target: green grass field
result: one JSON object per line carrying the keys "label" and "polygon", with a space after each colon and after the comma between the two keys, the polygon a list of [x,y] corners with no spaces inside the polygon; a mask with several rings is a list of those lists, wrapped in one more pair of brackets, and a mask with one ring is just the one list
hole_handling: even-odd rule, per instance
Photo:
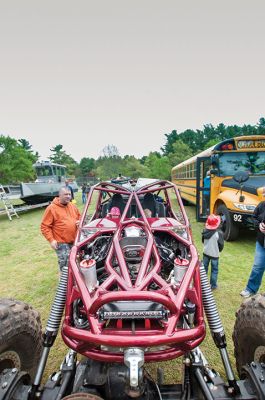
{"label": "green grass field", "polygon": [[[40,209],[21,214],[19,219],[15,218],[10,222],[6,216],[0,216],[0,297],[16,298],[32,304],[41,314],[43,327],[45,327],[46,322],[54,296],[58,280],[57,257],[41,234],[39,226],[44,210]],[[225,247],[220,257],[218,287],[214,294],[226,333],[230,358],[234,367],[233,345],[231,336],[235,318],[235,313],[241,302],[240,291],[244,288],[252,266],[255,242],[255,236],[254,232],[245,231],[237,242],[225,243]],[[224,375],[221,360],[212,340],[208,329],[207,337],[201,347],[211,366]],[[63,358],[66,349],[59,335],[51,352],[46,371],[45,376],[58,368]],[[194,207],[186,207],[190,220],[195,244],[200,254],[202,254],[201,234],[203,223],[196,223]],[[168,383],[176,381],[177,375],[173,366],[180,367],[180,361],[171,361],[163,364],[165,371],[165,378]],[[80,194],[76,194],[78,207],[82,210]],[[261,292],[264,292],[265,284],[261,288]],[[154,373],[154,368],[150,367],[151,372]]]}

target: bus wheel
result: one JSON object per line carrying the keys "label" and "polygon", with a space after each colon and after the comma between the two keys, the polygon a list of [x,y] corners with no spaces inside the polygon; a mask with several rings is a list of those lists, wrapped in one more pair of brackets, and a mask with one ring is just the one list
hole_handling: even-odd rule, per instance
{"label": "bus wheel", "polygon": [[182,197],[181,198],[183,205],[184,206],[189,206],[190,204],[187,200]]}
{"label": "bus wheel", "polygon": [[222,204],[218,206],[217,210],[217,214],[220,215],[221,219],[221,228],[224,234],[224,239],[227,241],[231,241],[235,240],[238,236],[239,230],[238,226],[234,223],[228,210],[224,204]]}

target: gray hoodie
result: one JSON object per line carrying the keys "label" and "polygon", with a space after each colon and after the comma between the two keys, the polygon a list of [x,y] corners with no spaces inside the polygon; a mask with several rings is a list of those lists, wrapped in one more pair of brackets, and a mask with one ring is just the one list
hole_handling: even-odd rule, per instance
{"label": "gray hoodie", "polygon": [[215,259],[219,258],[219,253],[223,250],[224,244],[223,232],[222,231],[214,230],[204,229],[202,233],[202,242],[204,243],[203,254],[211,258],[215,258]]}

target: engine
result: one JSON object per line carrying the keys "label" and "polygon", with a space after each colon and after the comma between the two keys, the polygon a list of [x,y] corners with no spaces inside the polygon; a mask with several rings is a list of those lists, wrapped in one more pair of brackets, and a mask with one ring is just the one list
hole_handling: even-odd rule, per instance
{"label": "engine", "polygon": [[120,240],[120,244],[125,260],[129,263],[135,264],[140,263],[142,259],[146,248],[147,240],[145,233],[142,229],[135,226],[131,226],[124,229],[124,237]]}

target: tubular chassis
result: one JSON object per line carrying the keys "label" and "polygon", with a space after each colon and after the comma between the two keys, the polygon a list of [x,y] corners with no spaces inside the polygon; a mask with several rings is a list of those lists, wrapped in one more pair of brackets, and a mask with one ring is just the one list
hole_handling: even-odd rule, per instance
{"label": "tubular chassis", "polygon": [[[139,180],[121,185],[110,182],[99,183],[91,189],[81,220],[77,236],[70,255],[69,266],[63,270],[42,341],[42,353],[31,385],[29,375],[15,367],[2,369],[0,376],[0,400],[29,400],[88,399],[125,400],[136,398],[141,400],[172,399],[265,399],[264,363],[253,362],[244,367],[239,366],[242,379],[237,382],[227,354],[225,334],[205,272],[199,261],[197,251],[193,244],[188,219],[176,187],[168,181]],[[183,356],[183,383],[172,385],[163,385],[163,375],[159,370],[157,382],[147,372],[146,363],[173,359]],[[70,349],[59,371],[51,376],[44,387],[41,382],[50,349],[54,342],[62,319],[62,338]],[[214,341],[219,350],[227,378],[226,382],[210,367],[198,346],[204,339],[206,332],[204,312]],[[83,359],[77,362],[77,353],[82,355]]]}

